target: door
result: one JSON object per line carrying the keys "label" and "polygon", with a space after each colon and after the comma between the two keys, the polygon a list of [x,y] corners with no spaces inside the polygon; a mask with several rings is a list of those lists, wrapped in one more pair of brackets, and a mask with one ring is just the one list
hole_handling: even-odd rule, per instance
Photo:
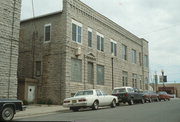
{"label": "door", "polygon": [[28,102],[34,102],[35,98],[35,86],[28,86]]}

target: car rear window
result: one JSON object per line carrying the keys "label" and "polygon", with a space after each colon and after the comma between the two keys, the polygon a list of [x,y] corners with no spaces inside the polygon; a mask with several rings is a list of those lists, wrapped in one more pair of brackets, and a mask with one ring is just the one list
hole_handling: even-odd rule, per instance
{"label": "car rear window", "polygon": [[126,89],[125,88],[121,88],[119,89],[115,89],[113,90],[113,94],[121,93],[126,92]]}
{"label": "car rear window", "polygon": [[89,90],[87,91],[79,91],[74,95],[76,96],[80,96],[89,95],[93,95],[93,91]]}

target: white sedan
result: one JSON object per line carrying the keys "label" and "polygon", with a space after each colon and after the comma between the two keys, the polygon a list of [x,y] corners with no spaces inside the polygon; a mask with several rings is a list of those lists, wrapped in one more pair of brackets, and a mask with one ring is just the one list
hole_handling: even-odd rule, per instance
{"label": "white sedan", "polygon": [[116,107],[117,104],[118,106],[118,98],[116,96],[108,95],[104,92],[100,90],[97,90],[93,89],[91,90],[85,90],[79,91],[73,96],[75,97],[68,98],[64,100],[63,106],[65,107],[69,107],[71,109],[69,110],[77,111],[81,108],[85,108],[89,107],[93,109],[93,110],[97,110],[99,106],[111,106],[112,108]]}

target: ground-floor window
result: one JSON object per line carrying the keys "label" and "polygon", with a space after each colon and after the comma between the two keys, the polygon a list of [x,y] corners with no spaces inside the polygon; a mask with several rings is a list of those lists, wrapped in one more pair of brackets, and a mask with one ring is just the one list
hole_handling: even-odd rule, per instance
{"label": "ground-floor window", "polygon": [[104,85],[104,66],[100,65],[97,65],[97,84],[100,85]]}
{"label": "ground-floor window", "polygon": [[137,74],[134,74],[133,72],[132,77],[132,86],[133,88],[137,88]]}
{"label": "ground-floor window", "polygon": [[72,58],[71,61],[71,81],[76,82],[82,82],[82,61],[81,60]]}
{"label": "ground-floor window", "polygon": [[124,71],[122,73],[122,78],[123,86],[128,86],[128,72]]}

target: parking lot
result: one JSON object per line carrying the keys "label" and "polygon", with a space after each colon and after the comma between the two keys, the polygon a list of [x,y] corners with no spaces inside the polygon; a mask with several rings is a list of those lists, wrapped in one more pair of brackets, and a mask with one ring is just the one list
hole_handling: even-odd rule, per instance
{"label": "parking lot", "polygon": [[180,109],[180,100],[178,99],[173,99],[170,101],[165,101],[157,102],[142,104],[138,104],[130,106],[125,104],[115,108],[105,107],[101,108],[98,110],[93,111],[88,109],[84,110],[80,110],[79,112],[73,112],[69,110],[60,111],[45,115],[44,115],[29,117],[22,119],[13,119],[16,121],[61,121],[90,122],[110,122],[108,121],[115,122],[179,122],[180,120],[180,115],[179,117]]}

